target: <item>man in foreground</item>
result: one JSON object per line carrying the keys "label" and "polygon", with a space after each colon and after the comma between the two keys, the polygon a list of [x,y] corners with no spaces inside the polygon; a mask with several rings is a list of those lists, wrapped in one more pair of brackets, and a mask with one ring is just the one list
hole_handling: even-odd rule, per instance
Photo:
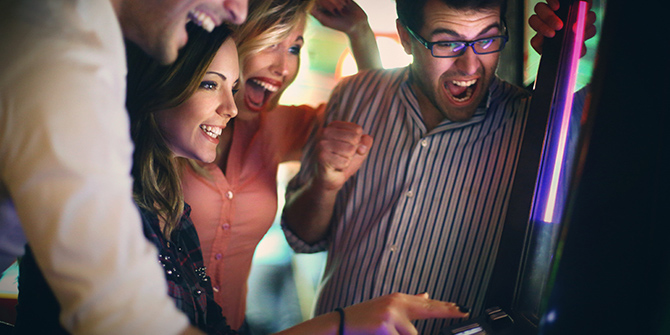
{"label": "man in foreground", "polygon": [[247,0],[34,0],[1,0],[0,5],[0,143],[0,206],[4,212],[0,224],[3,235],[22,229],[39,266],[61,307],[60,323],[72,334],[160,334],[197,333],[167,295],[164,276],[158,264],[156,250],[143,236],[138,212],[132,200],[130,170],[133,147],[129,135],[129,124],[125,106],[125,80],[126,70],[124,37],[136,43],[151,56],[166,64],[173,62],[187,38],[185,26],[189,20],[209,31],[226,21],[241,23],[246,18]]}

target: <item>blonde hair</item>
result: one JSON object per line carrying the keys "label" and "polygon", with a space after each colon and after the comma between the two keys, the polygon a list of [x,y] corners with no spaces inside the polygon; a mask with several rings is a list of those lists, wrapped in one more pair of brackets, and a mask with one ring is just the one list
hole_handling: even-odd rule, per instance
{"label": "blonde hair", "polygon": [[[313,5],[313,0],[250,0],[247,20],[241,25],[233,28],[233,36],[237,46],[240,68],[242,69],[250,56],[254,55],[271,46],[282,42],[301,24],[305,21]],[[206,178],[213,180],[213,178],[207,170],[202,168],[200,162],[188,158],[188,164],[193,171]],[[242,83],[246,80],[243,71],[240,71],[240,78],[238,82]],[[278,103],[279,96],[269,103],[274,105]]]}
{"label": "blonde hair", "polygon": [[249,13],[246,22],[235,29],[234,36],[237,46],[241,68],[249,56],[257,53],[273,45],[278,44],[289,36],[290,33],[300,24],[304,22],[313,5],[313,0],[249,0]]}

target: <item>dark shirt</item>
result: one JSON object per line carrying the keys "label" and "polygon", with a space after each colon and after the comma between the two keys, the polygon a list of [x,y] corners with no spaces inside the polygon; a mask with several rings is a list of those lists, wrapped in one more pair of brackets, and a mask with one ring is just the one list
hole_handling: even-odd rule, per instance
{"label": "dark shirt", "polygon": [[167,240],[161,232],[158,217],[154,214],[142,209],[140,210],[145,235],[159,250],[158,259],[165,271],[168,288],[168,294],[174,299],[176,306],[189,317],[191,324],[210,334],[237,334],[227,324],[220,308],[213,298],[213,292],[211,282],[205,268],[199,240],[196,230],[190,218],[190,207],[185,203],[185,209],[178,227],[172,234],[172,240]]}
{"label": "dark shirt", "polygon": [[[186,314],[193,325],[209,334],[238,334],[228,326],[220,308],[213,299],[211,282],[206,274],[198,236],[189,216],[191,208],[187,205],[177,229],[173,232],[171,241],[166,240],[161,232],[157,216],[145,210],[140,209],[145,237],[158,248],[158,259],[165,271],[169,295],[174,299],[176,306]],[[59,323],[60,306],[39,269],[29,246],[27,245],[25,254],[19,264],[19,292],[16,323],[13,334],[68,334]]]}

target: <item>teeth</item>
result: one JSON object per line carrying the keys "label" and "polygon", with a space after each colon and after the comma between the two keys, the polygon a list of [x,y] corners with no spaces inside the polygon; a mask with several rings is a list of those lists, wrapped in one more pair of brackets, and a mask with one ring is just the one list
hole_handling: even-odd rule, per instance
{"label": "teeth", "polygon": [[257,79],[252,79],[253,82],[258,85],[271,92],[275,92],[277,91],[279,87]]}
{"label": "teeth", "polygon": [[468,88],[465,92],[465,96],[464,96],[461,98],[460,98],[453,96],[452,97],[455,101],[460,102],[466,101],[470,99],[472,97],[473,89]]}
{"label": "teeth", "polygon": [[466,101],[471,98],[472,95],[471,92],[468,92],[466,96],[462,98],[458,98],[454,97],[453,98],[455,101],[460,102]]}
{"label": "teeth", "polygon": [[223,128],[219,127],[214,127],[205,125],[201,125],[200,128],[209,136],[213,138],[217,138],[221,135]]}
{"label": "teeth", "polygon": [[468,87],[474,85],[477,81],[477,79],[472,79],[474,80],[466,81],[452,81],[453,84],[457,86],[464,87]]}
{"label": "teeth", "polygon": [[212,32],[216,25],[211,17],[210,17],[203,12],[196,10],[192,10],[189,14],[189,18],[195,23],[200,26],[205,30],[208,32]]}

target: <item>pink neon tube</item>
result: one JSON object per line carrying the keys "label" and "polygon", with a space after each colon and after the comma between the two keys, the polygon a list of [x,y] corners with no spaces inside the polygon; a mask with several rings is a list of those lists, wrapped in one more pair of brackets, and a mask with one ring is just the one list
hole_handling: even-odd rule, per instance
{"label": "pink neon tube", "polygon": [[562,117],[556,156],[553,169],[547,203],[545,207],[544,222],[552,222],[554,214],[557,193],[563,162],[569,126],[570,114],[573,102],[574,90],[576,83],[578,66],[583,42],[583,38],[585,27],[586,14],[588,7],[586,0],[578,2],[578,14],[575,27],[575,36],[570,57],[570,63],[568,84],[569,92],[565,98],[564,108],[562,112]]}

